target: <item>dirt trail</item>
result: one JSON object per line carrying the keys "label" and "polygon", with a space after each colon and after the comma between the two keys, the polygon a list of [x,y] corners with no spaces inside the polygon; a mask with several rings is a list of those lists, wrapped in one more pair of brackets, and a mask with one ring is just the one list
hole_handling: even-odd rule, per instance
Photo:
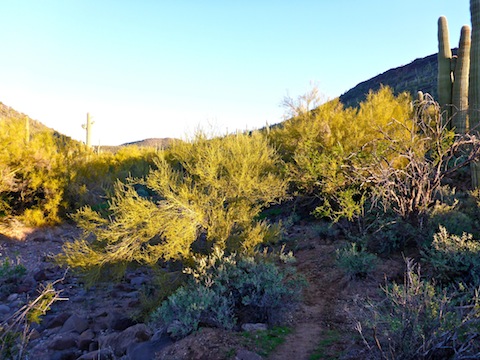
{"label": "dirt trail", "polygon": [[299,360],[308,359],[318,348],[324,334],[329,331],[339,320],[336,309],[338,296],[346,286],[346,281],[343,275],[335,265],[335,254],[336,246],[321,240],[306,229],[297,229],[298,249],[295,253],[297,260],[297,270],[306,277],[308,284],[304,291],[304,302],[294,316],[293,325],[294,331],[287,337],[285,343],[278,347],[274,353],[270,355],[269,360],[283,360],[292,359]]}

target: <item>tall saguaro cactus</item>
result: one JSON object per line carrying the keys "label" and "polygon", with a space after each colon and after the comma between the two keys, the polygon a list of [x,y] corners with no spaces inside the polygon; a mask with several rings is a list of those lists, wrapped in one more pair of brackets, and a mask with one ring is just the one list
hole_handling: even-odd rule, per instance
{"label": "tall saguaro cactus", "polygon": [[94,122],[91,121],[91,118],[89,113],[87,113],[87,119],[86,124],[83,124],[82,126],[86,131],[86,146],[89,148],[91,148],[91,128],[94,123]]}
{"label": "tall saguaro cactus", "polygon": [[471,33],[469,25],[464,25],[461,30],[460,40],[457,60],[454,71],[454,80],[452,94],[452,102],[453,106],[452,113],[452,126],[458,134],[465,134],[468,130],[468,111],[469,103],[468,99],[469,85],[470,55],[471,45]]}
{"label": "tall saguaro cactus", "polygon": [[[470,0],[470,8],[472,28],[470,58],[469,89],[468,98],[469,96],[469,121],[470,131],[479,134],[480,126],[480,63],[479,65],[480,57],[480,0]],[[478,162],[471,163],[472,186],[476,188],[480,188],[480,163]]]}
{"label": "tall saguaro cactus", "polygon": [[[448,27],[446,18],[442,16],[438,21],[438,40],[439,44],[438,63],[438,99],[444,114],[442,121],[451,119],[453,127],[458,134],[470,133],[480,135],[480,0],[470,0],[470,7],[472,28],[463,25],[461,32],[458,57],[452,57],[448,35]],[[480,162],[471,162],[472,187],[480,189]]]}
{"label": "tall saguaro cactus", "polygon": [[447,121],[451,117],[452,94],[453,79],[452,76],[452,54],[449,39],[447,18],[445,16],[441,16],[438,20],[438,43],[439,47],[438,56],[438,77],[437,82],[438,86],[439,102],[442,108],[445,117],[443,121]]}
{"label": "tall saguaro cactus", "polygon": [[472,25],[471,44],[470,59],[471,61],[469,79],[470,84],[469,89],[469,116],[470,128],[475,131],[478,131],[478,125],[480,121],[480,63],[479,65],[480,57],[480,0],[471,0],[470,3],[471,21]]}

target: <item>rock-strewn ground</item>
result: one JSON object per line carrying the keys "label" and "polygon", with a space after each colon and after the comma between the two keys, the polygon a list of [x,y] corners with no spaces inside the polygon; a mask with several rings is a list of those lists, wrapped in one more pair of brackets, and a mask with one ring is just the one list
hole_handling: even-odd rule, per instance
{"label": "rock-strewn ground", "polygon": [[[66,277],[56,287],[67,300],[55,302],[39,326],[34,326],[28,348],[29,358],[38,360],[47,359],[207,359],[212,360],[219,359],[262,359],[238,332],[228,332],[217,329],[204,329],[175,343],[163,332],[153,329],[135,319],[134,314],[139,312],[141,287],[150,281],[150,272],[146,269],[138,269],[127,274],[122,282],[102,284],[86,289],[79,278],[70,271],[66,273],[51,261],[52,256],[59,253],[64,242],[73,240],[79,230],[69,224],[54,228],[38,230],[19,228],[1,231],[7,235],[0,238],[0,261],[6,258],[17,259],[27,268],[27,274],[21,282],[14,284],[9,293],[0,297],[0,320],[5,320],[36,294],[36,289],[43,283]],[[277,360],[310,359],[313,354],[318,359],[330,359],[334,358],[357,359],[368,358],[353,330],[355,313],[360,299],[366,296],[377,296],[378,284],[382,283],[385,275],[391,278],[400,276],[403,268],[401,261],[393,260],[382,265],[374,278],[353,282],[346,278],[335,266],[335,250],[339,244],[329,239],[321,239],[309,225],[294,227],[289,235],[296,249],[297,268],[306,277],[308,284],[304,294],[304,301],[291,318],[289,324],[293,330],[286,339],[268,358]]]}

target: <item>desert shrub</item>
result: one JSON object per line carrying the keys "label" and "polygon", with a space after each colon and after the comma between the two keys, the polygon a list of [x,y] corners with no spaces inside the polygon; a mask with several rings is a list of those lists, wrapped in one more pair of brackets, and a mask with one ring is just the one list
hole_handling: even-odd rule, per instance
{"label": "desert shrub", "polygon": [[132,177],[140,179],[145,178],[149,171],[154,165],[154,160],[157,156],[157,151],[152,148],[140,148],[136,146],[123,147],[114,153],[110,152],[102,152],[98,154],[92,153],[85,153],[82,158],[77,158],[75,163],[69,167],[69,181],[65,191],[65,200],[68,204],[68,208],[73,211],[87,205],[98,210],[102,211],[108,208],[107,198],[113,194],[115,182],[119,180],[123,182]]}
{"label": "desert shrub", "polygon": [[473,288],[457,288],[449,292],[437,288],[430,282],[421,278],[420,269],[416,267],[412,260],[406,260],[407,266],[404,284],[387,284],[383,289],[385,296],[381,301],[367,304],[365,318],[357,323],[357,329],[361,335],[365,344],[373,358],[392,359],[470,359],[477,358],[480,354],[480,342],[478,342],[480,325],[479,299],[477,290]]}
{"label": "desert shrub", "polygon": [[39,288],[37,296],[32,299],[7,320],[0,324],[0,359],[19,360],[28,358],[27,347],[33,333],[32,324],[39,324],[42,316],[46,314],[50,309],[51,305],[57,301],[68,299],[60,297],[61,290],[54,289],[56,285],[64,279],[62,278],[55,281],[46,283]]}
{"label": "desert shrub", "polygon": [[425,241],[428,236],[425,232],[404,219],[395,214],[390,211],[384,212],[379,209],[371,209],[361,220],[361,231],[354,229],[346,235],[351,240],[359,243],[370,252],[387,255],[396,252],[403,251],[408,248],[416,245]]}
{"label": "desert shrub", "polygon": [[[357,181],[369,186],[372,204],[386,210],[392,211],[406,221],[421,229],[427,225],[433,205],[443,191],[443,181],[446,177],[475,160],[480,151],[480,141],[470,134],[457,135],[447,128],[447,124],[441,121],[440,107],[433,99],[427,96],[423,101],[414,103],[415,114],[410,122],[405,123],[395,119],[391,121],[403,127],[406,135],[403,140],[390,136],[384,129],[378,129],[384,136],[381,141],[373,144],[369,161],[360,165],[354,164],[349,168]],[[379,153],[377,149],[380,145],[387,148]],[[385,151],[391,155],[391,159],[385,156]]]}
{"label": "desert shrub", "polygon": [[[390,89],[385,87],[376,92],[371,92],[358,109],[349,108],[345,109],[338,99],[320,105],[317,91],[315,90],[295,100],[285,99],[289,118],[277,128],[270,130],[269,138],[278,149],[286,165],[286,170],[291,182],[292,191],[305,195],[320,198],[323,203],[317,209],[317,214],[337,220],[343,217],[351,219],[362,214],[365,189],[359,186],[360,182],[348,174],[350,164],[362,164],[370,161],[373,149],[392,161],[399,162],[398,158],[392,158],[387,145],[383,143],[387,137],[401,141],[408,136],[404,126],[411,122],[411,109],[409,96],[405,93],[395,97]],[[391,122],[395,118],[399,122]]]}
{"label": "desert shrub", "polygon": [[135,187],[135,182],[117,183],[109,205],[110,216],[107,220],[90,207],[85,207],[74,215],[76,222],[85,230],[83,236],[75,242],[66,244],[60,261],[74,267],[97,271],[107,264],[120,265],[135,262],[154,264],[158,261],[179,260],[187,259],[197,252],[208,252],[215,246],[232,251],[253,252],[269,233],[269,223],[256,219],[262,209],[282,198],[285,193],[285,182],[278,174],[278,158],[274,150],[260,133],[227,136],[210,139],[199,133],[192,142],[177,142],[169,149],[162,153],[156,163],[156,168],[151,170],[143,183],[154,196],[149,197],[141,196]]}
{"label": "desert shrub", "polygon": [[0,216],[7,217],[15,217],[28,225],[36,226],[56,224],[62,220],[68,206],[64,196],[66,187],[70,179],[69,174],[71,168],[86,151],[82,145],[47,128],[37,129],[31,133],[27,141],[25,134],[25,119],[7,118],[1,118],[0,126]]}
{"label": "desert shrub", "polygon": [[165,269],[160,269],[154,268],[152,279],[146,284],[144,284],[140,290],[139,295],[140,304],[134,316],[134,318],[139,320],[141,323],[149,320],[151,314],[170,296],[179,288],[184,285],[187,279],[187,275],[180,271],[165,271]]}
{"label": "desert shrub", "polygon": [[437,200],[430,210],[429,225],[433,238],[433,233],[437,232],[440,226],[443,226],[449,233],[461,236],[464,233],[472,233],[476,227],[475,223],[471,215],[467,214],[465,211],[467,207],[459,202],[461,201],[455,195],[455,191],[452,191],[452,195],[453,200],[449,199],[441,199],[444,201]]}
{"label": "desert shrub", "polygon": [[352,278],[364,278],[374,271],[378,262],[378,258],[375,254],[369,253],[362,248],[359,249],[359,245],[355,243],[352,243],[336,251],[337,264],[346,274]]}
{"label": "desert shrub", "polygon": [[[173,335],[182,337],[196,330],[201,325],[213,326],[230,329],[239,321],[246,322],[263,322],[271,324],[280,322],[285,314],[299,301],[300,291],[303,283],[291,266],[283,269],[264,256],[241,256],[234,254],[225,257],[224,252],[217,248],[210,256],[195,258],[195,266],[185,270],[190,276],[187,284],[179,289],[165,301],[162,305],[152,316],[154,322],[160,322],[167,325],[169,330]],[[282,255],[283,259],[293,259],[288,255]]]}
{"label": "desert shrub", "polygon": [[9,257],[3,259],[0,265],[0,298],[7,296],[11,293],[11,291],[18,283],[21,279],[26,273],[26,268],[21,264],[17,261],[12,261]]}
{"label": "desert shrub", "polygon": [[435,234],[431,246],[425,247],[422,253],[425,259],[434,268],[434,276],[441,281],[458,281],[480,285],[480,241],[474,239],[471,234],[464,233],[460,236],[448,232],[445,227],[440,226],[439,232]]}

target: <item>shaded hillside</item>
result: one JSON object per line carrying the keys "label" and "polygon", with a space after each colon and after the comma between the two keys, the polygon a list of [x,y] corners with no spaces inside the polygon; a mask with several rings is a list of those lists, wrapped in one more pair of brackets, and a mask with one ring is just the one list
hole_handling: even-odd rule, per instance
{"label": "shaded hillside", "polygon": [[31,136],[41,132],[45,132],[52,133],[55,138],[58,145],[62,144],[65,146],[73,143],[77,145],[81,143],[53,129],[46,126],[39,121],[30,118],[26,114],[19,112],[12,108],[0,102],[0,121],[4,120],[11,121],[17,123],[25,123],[25,119],[28,117],[29,119],[29,129]]}
{"label": "shaded hillside", "polygon": [[[437,66],[438,62],[437,58],[437,54],[433,54],[426,57],[417,59],[406,65],[391,69],[366,81],[360,83],[339,97],[341,102],[348,107],[356,107],[361,101],[365,100],[366,96],[370,90],[376,91],[383,85],[393,88],[395,94],[406,91],[414,95],[419,91],[430,94],[437,99]],[[453,53],[456,54],[456,49],[452,49]]]}

